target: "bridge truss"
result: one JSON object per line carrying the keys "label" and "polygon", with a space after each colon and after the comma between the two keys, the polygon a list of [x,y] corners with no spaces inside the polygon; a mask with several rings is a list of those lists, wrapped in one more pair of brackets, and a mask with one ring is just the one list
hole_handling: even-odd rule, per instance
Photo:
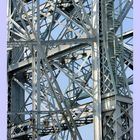
{"label": "bridge truss", "polygon": [[90,140],[133,140],[133,102],[132,98],[133,78],[133,52],[132,45],[133,37],[132,22],[133,0],[8,0],[8,46],[7,50],[8,70],[8,134],[7,133],[8,140],[41,140],[44,136],[46,140],[87,140],[83,138],[79,129],[82,126],[93,124],[93,134]]}

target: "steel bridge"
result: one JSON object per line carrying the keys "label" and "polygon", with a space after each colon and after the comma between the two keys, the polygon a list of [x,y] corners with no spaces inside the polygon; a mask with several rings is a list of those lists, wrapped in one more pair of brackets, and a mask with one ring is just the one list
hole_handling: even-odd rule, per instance
{"label": "steel bridge", "polygon": [[7,54],[8,66],[8,111],[7,122],[8,126],[7,139],[12,140],[89,140],[82,136],[79,128],[86,125],[93,124],[93,133],[90,140],[133,140],[133,134],[133,59],[133,30],[132,26],[133,18],[133,0],[8,0],[8,42]]}

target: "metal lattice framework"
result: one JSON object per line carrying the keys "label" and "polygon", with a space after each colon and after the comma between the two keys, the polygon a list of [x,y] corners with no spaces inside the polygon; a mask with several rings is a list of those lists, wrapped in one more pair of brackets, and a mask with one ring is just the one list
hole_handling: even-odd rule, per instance
{"label": "metal lattice framework", "polygon": [[8,49],[7,53],[8,61],[8,140],[16,140],[40,140],[43,136],[47,140],[85,140],[80,133],[79,127],[93,123],[94,129],[94,138],[90,138],[93,140],[133,140],[133,104],[132,97],[133,75],[133,58],[132,43],[133,39],[132,20],[133,0],[8,0]]}

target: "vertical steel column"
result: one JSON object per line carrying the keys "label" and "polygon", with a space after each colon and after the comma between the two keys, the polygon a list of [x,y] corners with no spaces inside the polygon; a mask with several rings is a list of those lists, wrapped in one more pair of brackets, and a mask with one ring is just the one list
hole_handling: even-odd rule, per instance
{"label": "vertical steel column", "polygon": [[[40,126],[40,59],[34,47],[32,51],[33,56],[32,61],[32,89],[33,87],[32,96],[32,112],[33,110],[32,117],[32,121],[31,119],[33,126],[32,139],[35,140],[37,137],[37,140],[40,140],[40,135],[39,137],[40,131],[39,132],[40,128],[39,130]],[[36,112],[38,113],[35,113]]]}
{"label": "vertical steel column", "polygon": [[[33,56],[32,67],[33,73],[32,77],[33,83],[33,91],[32,95],[33,105],[32,111],[36,111],[37,113],[38,114],[33,113],[33,132],[32,139],[36,139],[37,137],[37,140],[40,140],[40,135],[39,137],[40,131],[40,58],[39,53],[35,48],[37,47],[33,46],[33,54],[32,52]],[[32,20],[33,30],[36,31],[36,38],[39,42],[40,34],[40,23],[39,25],[40,17],[39,19],[40,15],[39,13],[40,11],[39,12],[40,8],[39,10],[40,3],[39,5],[39,0],[35,1],[33,0],[32,3]]]}
{"label": "vertical steel column", "polygon": [[114,17],[114,0],[100,0],[100,5],[99,3],[100,11],[100,22],[99,20],[100,28],[99,27],[100,35],[100,44],[101,74],[101,86],[102,102],[101,100],[102,108],[102,130],[103,134],[102,135],[103,139],[108,140],[128,140],[132,138],[132,135],[130,135],[132,128],[132,117],[131,113],[132,109],[132,100],[130,94],[129,95],[128,83],[126,83],[125,75],[124,70],[123,58],[122,56],[123,54],[121,50],[121,44],[120,46],[116,44],[115,36]]}
{"label": "vertical steel column", "polygon": [[35,140],[36,136],[36,131],[35,133],[36,129],[35,131],[36,123],[36,116],[35,112],[36,108],[36,87],[37,81],[36,77],[37,79],[36,74],[36,68],[35,70],[36,64],[36,55],[35,50],[36,49],[32,48],[32,56],[33,54],[32,59],[32,112],[33,110],[31,122],[32,122],[32,139]]}
{"label": "vertical steel column", "polygon": [[[9,86],[8,91],[8,112],[17,112],[22,110],[23,111],[24,111],[23,107],[21,110],[21,108],[24,104],[24,95],[25,93],[23,89],[14,81],[13,82],[13,77],[15,77],[24,84],[25,77],[24,72],[20,72],[22,73],[10,73],[8,76],[8,82]],[[8,58],[8,62],[9,64],[16,63],[18,61],[18,57],[23,53],[24,49],[22,48],[19,48],[11,50],[9,52]],[[8,15],[9,19],[8,26],[9,33],[8,31],[8,41],[12,41],[11,34],[11,32],[10,31],[13,26],[11,25],[10,20],[11,16],[14,11],[14,6],[11,0],[9,0],[8,4],[9,8]],[[24,121],[24,116],[23,114],[21,115],[10,115],[9,117],[9,121],[11,121],[15,124],[19,124],[22,121]],[[13,16],[13,20],[14,19],[17,17]],[[23,57],[24,56],[21,56],[21,60]]]}
{"label": "vertical steel column", "polygon": [[[38,52],[37,55],[37,140],[40,140],[40,135],[39,137],[40,131],[40,115],[41,103],[40,96],[41,98],[40,85],[40,57]],[[40,0],[37,0],[36,2],[37,12],[37,16],[36,14],[37,20],[37,25],[36,30],[38,34],[37,35],[38,40],[40,40],[40,7],[39,9],[40,5]]]}
{"label": "vertical steel column", "polygon": [[99,45],[99,30],[98,32],[99,26],[99,2],[98,0],[94,0],[92,6],[93,4],[93,12],[92,14],[93,18],[92,16],[93,29],[96,29],[96,36],[97,38],[96,43],[93,44],[92,49],[92,65],[93,69],[92,73],[93,81],[93,104],[95,112],[93,121],[94,123],[94,140],[102,140],[102,136],[101,119],[101,101],[100,84],[100,62]]}
{"label": "vertical steel column", "polygon": [[[35,103],[36,105],[36,93],[37,95],[36,91],[37,93],[36,87],[37,83],[36,68],[36,53],[37,55],[35,48],[35,46],[32,46],[32,111],[33,111],[31,120],[32,122],[32,139],[35,140],[36,136],[36,128],[35,130],[36,124],[36,115],[35,113],[36,107]],[[32,22],[33,30],[35,30],[35,23],[36,25],[35,18],[35,3],[34,5],[35,1],[33,0],[32,1]]]}
{"label": "vertical steel column", "polygon": [[39,132],[40,128],[39,130],[40,126],[40,58],[35,48],[35,46],[32,50],[32,55],[33,53],[32,60],[32,90],[33,88],[32,95],[32,112],[33,110],[32,117],[32,121],[31,119],[33,127],[32,138],[34,140],[37,138],[37,140],[40,140],[40,135],[39,137],[40,131]]}

